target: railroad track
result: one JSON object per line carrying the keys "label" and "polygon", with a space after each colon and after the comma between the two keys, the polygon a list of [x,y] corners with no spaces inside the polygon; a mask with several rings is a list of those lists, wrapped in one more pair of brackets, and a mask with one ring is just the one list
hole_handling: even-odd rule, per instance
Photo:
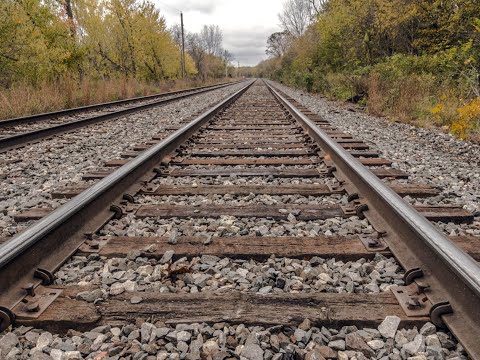
{"label": "railroad track", "polygon": [[71,131],[93,124],[110,120],[155,107],[162,106],[183,99],[236,84],[237,82],[212,85],[158,94],[134,98],[64,110],[18,118],[4,120],[0,120],[0,152],[4,152],[16,148],[22,147],[30,143],[59,134]]}
{"label": "railroad track", "polygon": [[[182,358],[306,358],[350,358],[355,355],[378,358],[392,353],[402,359],[423,351],[437,351],[434,342],[453,349],[444,336],[439,341],[431,322],[440,328],[447,327],[456,336],[472,359],[480,359],[480,312],[480,269],[476,261],[480,256],[473,237],[446,238],[428,221],[469,223],[474,216],[461,208],[436,206],[410,207],[399,196],[432,197],[439,189],[417,184],[398,184],[392,180],[408,178],[408,174],[391,167],[391,163],[360,140],[338,130],[266,82],[252,82],[216,106],[178,128],[173,127],[138,146],[83,177],[85,181],[97,180],[93,186],[87,183],[55,190],[54,196],[73,199],[51,213],[51,209],[30,209],[15,216],[18,222],[39,220],[0,247],[0,316],[3,330],[12,324],[63,333],[69,330],[85,331],[90,340],[72,348],[76,355],[119,356],[144,358],[158,354],[162,359],[173,353]],[[425,336],[430,335],[430,350],[417,330],[404,331],[405,342],[394,352],[393,339],[398,326],[408,329],[417,326]]]}

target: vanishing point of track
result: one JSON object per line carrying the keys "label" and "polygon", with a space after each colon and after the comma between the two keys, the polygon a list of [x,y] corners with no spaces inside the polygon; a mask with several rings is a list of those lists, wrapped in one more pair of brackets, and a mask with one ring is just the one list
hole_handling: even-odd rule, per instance
{"label": "vanishing point of track", "polygon": [[[174,324],[193,322],[227,322],[254,325],[297,325],[304,317],[319,325],[341,326],[346,325],[368,326],[377,325],[388,315],[397,315],[404,325],[420,325],[431,320],[437,327],[448,327],[473,359],[480,359],[480,266],[471,256],[478,260],[478,255],[466,239],[447,239],[429,221],[470,222],[474,216],[461,208],[428,206],[410,207],[400,196],[420,197],[435,194],[435,189],[425,186],[395,184],[387,181],[409,177],[406,173],[390,167],[391,162],[382,158],[360,140],[338,130],[266,82],[256,81],[247,84],[240,90],[203,114],[162,136],[155,135],[150,143],[136,146],[122,158],[109,161],[103,168],[84,176],[84,180],[99,180],[92,186],[83,185],[58,190],[56,196],[71,197],[70,202],[50,213],[48,209],[31,209],[17,216],[18,221],[39,220],[23,232],[10,239],[0,247],[0,327],[4,329],[14,323],[60,331],[72,328],[83,330],[114,321],[128,322],[153,315]],[[339,294],[320,292],[274,294],[253,294],[230,291],[215,296],[206,292],[180,294],[142,293],[143,303],[128,301],[138,294],[134,292],[111,297],[109,302],[86,305],[75,297],[82,288],[53,286],[55,273],[73,254],[98,254],[107,258],[128,256],[133,250],[148,258],[162,258],[167,254],[176,258],[212,255],[246,260],[267,259],[272,255],[294,258],[331,257],[344,260],[374,257],[376,253],[394,256],[404,269],[404,286],[394,287],[389,292],[372,294],[358,293]],[[280,222],[289,220],[303,222],[333,218],[348,218],[354,216],[368,220],[374,232],[352,236],[264,236],[239,231],[237,235],[208,238],[183,235],[174,240],[164,237],[103,236],[102,231],[109,223],[125,219],[196,219],[226,217],[239,219],[264,218]],[[286,203],[232,205],[225,203],[170,204],[166,201],[151,201],[167,196],[187,197],[202,196],[207,198],[227,194],[232,196],[249,195],[282,195],[323,196],[348,195],[348,201],[321,205]],[[232,180],[250,178],[283,179],[275,184],[236,183]],[[182,178],[197,179],[195,186],[182,184]],[[325,184],[302,180],[323,178]],[[224,177],[225,181],[216,185],[212,180]]]}

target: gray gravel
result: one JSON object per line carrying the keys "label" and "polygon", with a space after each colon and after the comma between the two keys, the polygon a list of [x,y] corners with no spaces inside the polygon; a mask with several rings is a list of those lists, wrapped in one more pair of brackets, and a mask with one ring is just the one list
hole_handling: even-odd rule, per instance
{"label": "gray gravel", "polygon": [[402,169],[410,174],[409,183],[416,183],[427,184],[441,188],[441,195],[430,199],[405,199],[413,204],[444,204],[459,205],[477,214],[476,221],[471,225],[459,225],[449,224],[448,228],[442,224],[439,228],[449,234],[480,234],[480,145],[471,142],[458,140],[451,135],[444,133],[438,129],[428,129],[415,127],[408,124],[393,122],[386,119],[371,116],[349,105],[329,101],[319,96],[311,95],[277,84],[280,89],[324,118],[340,129],[350,133],[370,144],[372,148],[380,150],[385,158],[394,161],[393,166]]}
{"label": "gray gravel", "polygon": [[22,359],[46,360],[87,359],[163,360],[168,359],[209,359],[222,360],[227,359],[266,360],[300,359],[311,360],[315,359],[362,360],[370,359],[389,360],[440,360],[468,360],[462,348],[449,334],[437,330],[433,324],[429,323],[420,328],[398,328],[400,319],[395,317],[387,317],[378,328],[367,328],[359,329],[355,326],[346,326],[339,329],[330,329],[323,327],[318,327],[306,318],[298,327],[282,326],[275,326],[267,328],[260,326],[231,325],[227,323],[205,324],[179,324],[173,327],[160,322],[141,322],[119,326],[100,326],[89,331],[82,333],[71,330],[65,335],[59,335],[28,327],[20,327],[0,338],[0,357],[7,360]]}
{"label": "gray gravel", "polygon": [[[108,122],[94,125],[35,144],[22,149],[14,150],[0,155],[0,177],[1,181],[0,190],[0,236],[11,236],[19,230],[11,217],[14,213],[23,209],[38,206],[56,208],[64,201],[51,200],[51,191],[56,188],[71,185],[78,185],[81,181],[82,174],[101,167],[105,161],[117,158],[131,146],[151,140],[151,136],[164,129],[166,125],[177,124],[194,113],[216,103],[244,85],[234,85],[226,89],[219,89],[207,94],[198,95],[193,98],[179,101],[157,109],[153,109]],[[10,160],[19,161],[12,163],[1,163]]]}
{"label": "gray gravel", "polygon": [[241,206],[245,205],[262,204],[266,205],[283,204],[309,205],[313,206],[317,205],[338,204],[340,203],[347,204],[347,195],[314,196],[286,195],[279,196],[273,195],[256,195],[252,193],[246,196],[236,196],[228,194],[224,195],[192,196],[148,196],[150,195],[138,196],[135,199],[135,203],[142,204],[185,205],[197,206],[200,205],[237,205]]}
{"label": "gray gravel", "polygon": [[152,185],[189,185],[194,187],[201,185],[283,185],[306,184],[338,184],[335,178],[331,177],[320,176],[315,178],[277,178],[273,176],[261,177],[242,177],[230,176],[222,177],[180,177],[176,178],[172,177],[158,177],[151,182]]}
{"label": "gray gravel", "polygon": [[346,262],[315,257],[308,261],[296,259],[270,257],[266,262],[239,260],[206,255],[192,259],[182,258],[172,263],[173,249],[164,254],[160,260],[136,257],[134,252],[129,258],[119,258],[107,259],[93,255],[89,257],[75,256],[56,273],[56,285],[94,285],[99,287],[101,294],[97,290],[82,292],[77,296],[78,299],[93,302],[128,291],[142,291],[166,293],[195,293],[200,291],[223,292],[234,290],[264,294],[273,293],[323,292],[336,293],[376,293],[389,290],[392,285],[404,285],[402,269],[393,258],[386,258],[378,253],[372,261],[362,260]]}
{"label": "gray gravel", "polygon": [[[170,99],[179,95],[170,95],[168,96],[161,96],[146,100],[140,100],[133,103],[120,105],[112,105],[101,109],[86,111],[77,114],[57,117],[53,119],[32,122],[32,123],[18,125],[0,129],[0,138],[11,136],[21,133],[32,131],[52,126],[87,118],[106,114],[126,109],[137,106],[145,105],[156,101]],[[190,92],[186,92],[182,95],[192,93]]]}
{"label": "gray gravel", "polygon": [[[321,170],[325,167],[323,163],[319,164],[303,165],[280,165],[276,166],[266,165],[235,165],[221,166],[222,169],[227,169],[231,170],[240,169],[263,169],[267,168],[272,169],[317,169]],[[172,170],[181,169],[187,170],[202,169],[207,169],[218,168],[218,165],[194,165],[182,166],[172,165],[168,168]]]}
{"label": "gray gravel", "polygon": [[336,235],[343,236],[359,234],[374,234],[375,231],[366,219],[362,220],[355,216],[344,218],[332,218],[324,220],[308,221],[298,221],[292,217],[288,220],[275,220],[263,218],[237,218],[233,216],[223,216],[219,218],[206,218],[186,219],[170,218],[166,219],[154,218],[137,219],[133,214],[128,214],[121,219],[110,221],[99,233],[104,236],[169,236],[174,232],[181,236],[224,236],[228,237],[237,236],[287,236],[310,237],[321,235]]}
{"label": "gray gravel", "polygon": [[[353,325],[338,329],[318,328],[307,319],[297,327],[276,326],[269,328],[227,324],[181,324],[171,327],[162,322],[141,322],[115,327],[107,325],[82,333],[71,330],[67,335],[58,335],[30,328],[20,327],[0,337],[0,359],[132,359],[136,360],[173,359],[244,359],[253,360],[314,359],[335,358],[341,360],[462,360],[467,359],[461,346],[448,334],[441,332],[429,323],[419,329],[399,329],[400,318],[387,317],[377,329],[359,329]],[[134,251],[125,258],[106,259],[94,254],[87,257],[75,256],[56,273],[57,284],[89,287],[77,296],[81,300],[97,303],[124,292],[139,292],[129,301],[141,304],[143,292],[181,293],[238,291],[263,294],[280,294],[300,292],[377,293],[388,290],[393,284],[403,285],[403,271],[394,259],[376,255],[374,259],[345,262],[315,257],[309,260],[271,257],[265,261],[241,260],[202,255],[191,259],[184,258],[173,261],[174,251],[170,250],[159,260],[140,257]],[[374,230],[367,222],[356,217],[331,219],[316,221],[298,221],[292,213],[286,221],[257,218],[237,218],[230,216],[197,219],[155,218],[137,219],[130,213],[121,219],[110,221],[99,235],[122,236],[168,236],[174,249],[176,236],[211,236],[213,242],[217,236],[298,236],[373,234]],[[236,204],[259,203],[268,204],[285,203],[314,205],[329,202],[345,202],[344,197],[337,195],[318,197],[251,195],[245,196],[137,196],[138,203],[162,202],[172,204]],[[83,141],[77,137],[72,144],[64,143],[65,149],[73,149],[74,155],[69,158],[65,155],[60,162],[68,165],[62,185],[77,183],[78,179],[71,179],[92,167],[98,168],[103,161],[117,157],[126,148],[112,139],[107,147],[98,147],[98,153],[92,154]],[[229,177],[207,178],[167,178],[155,179],[154,184],[184,184],[195,186],[205,183],[230,185],[245,184],[331,183],[336,181],[322,176],[316,179],[276,179],[272,177],[245,178]],[[47,160],[23,160],[31,173],[43,172],[34,185],[21,166],[17,171],[25,185],[24,191],[31,189],[39,193],[41,201],[49,200],[49,191],[42,187],[49,175],[54,182],[58,176],[47,169],[61,149],[57,147]],[[148,123],[149,119],[143,118],[131,120],[137,126],[143,121],[157,131],[165,125]],[[131,143],[146,141],[137,134],[129,134],[125,131],[113,135],[137,139]],[[85,154],[80,155],[81,150],[72,145],[84,143]],[[41,144],[31,147],[41,154]],[[447,202],[456,197],[442,194]],[[98,132],[99,141],[105,142],[103,133]],[[10,184],[12,194],[19,191]],[[111,130],[100,128],[110,135]],[[405,165],[396,159],[400,167]],[[98,137],[90,135],[96,142]]]}

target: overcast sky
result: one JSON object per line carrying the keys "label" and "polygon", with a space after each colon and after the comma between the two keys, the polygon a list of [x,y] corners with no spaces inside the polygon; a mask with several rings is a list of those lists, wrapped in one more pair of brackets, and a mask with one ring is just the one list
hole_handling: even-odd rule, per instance
{"label": "overcast sky", "polygon": [[205,25],[213,24],[219,25],[223,32],[223,39],[224,48],[230,51],[240,63],[240,65],[254,65],[266,58],[265,53],[266,42],[269,35],[280,30],[277,15],[282,9],[283,0],[157,0],[153,0],[161,11],[167,22],[168,27],[180,22],[179,10],[183,10],[185,30],[192,32],[197,32]]}

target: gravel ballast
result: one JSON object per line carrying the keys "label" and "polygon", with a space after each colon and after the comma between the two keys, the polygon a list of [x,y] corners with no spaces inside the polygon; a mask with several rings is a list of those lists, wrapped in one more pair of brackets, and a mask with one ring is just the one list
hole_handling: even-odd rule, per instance
{"label": "gravel ballast", "polygon": [[[59,125],[64,123],[76,121],[95,116],[105,115],[117,111],[119,111],[152,103],[162,100],[166,100],[174,98],[181,94],[169,94],[171,95],[163,94],[165,95],[158,96],[144,100],[138,100],[130,103],[124,104],[109,105],[99,109],[82,111],[83,112],[77,114],[60,116],[47,120],[42,120],[0,129],[0,138],[15,135],[22,132],[32,131],[45,128],[45,127]],[[180,95],[186,95],[195,91],[186,91]]]}
{"label": "gravel ballast", "polygon": [[355,326],[346,326],[339,329],[329,329],[325,327],[317,327],[306,318],[298,327],[280,325],[271,327],[236,325],[225,323],[206,324],[202,323],[166,325],[161,322],[142,322],[120,326],[100,326],[84,333],[71,330],[65,335],[59,335],[27,327],[20,327],[0,338],[0,357],[7,360],[22,359],[47,360],[88,359],[162,360],[171,359],[223,359],[268,360],[299,359],[311,360],[315,359],[362,360],[370,359],[387,360],[440,360],[467,360],[462,347],[448,334],[437,330],[433,324],[427,323],[420,328],[399,328],[400,318],[392,316],[387,318],[376,328],[367,328],[359,329]]}
{"label": "gravel ballast", "polygon": [[[133,212],[109,222],[98,234],[106,236],[167,236],[170,250],[160,254],[161,258],[148,258],[149,250],[154,244],[140,251],[131,251],[126,257],[106,258],[94,253],[88,256],[74,256],[55,273],[55,285],[73,288],[77,303],[101,311],[119,299],[129,306],[145,306],[148,293],[175,294],[213,293],[212,300],[207,306],[215,306],[215,297],[241,292],[263,299],[273,295],[282,299],[297,293],[367,294],[372,297],[380,296],[396,285],[403,285],[404,271],[395,259],[378,254],[369,258],[350,261],[317,257],[297,259],[286,257],[265,256],[255,260],[203,255],[181,258],[175,254],[178,236],[201,237],[206,247],[220,237],[259,236],[283,236],[304,237],[367,234],[376,234],[371,225],[355,216],[313,221],[300,221],[295,206],[291,206],[286,220],[268,218],[240,218],[229,216],[194,218],[136,218]],[[431,322],[419,327],[402,328],[398,316],[387,316],[380,325],[372,328],[360,328],[354,325],[332,328],[324,327],[301,317],[289,320],[290,326],[260,326],[266,322],[255,318],[250,324],[239,324],[242,314],[236,320],[222,316],[222,323],[183,323],[173,316],[159,319],[152,313],[146,320],[142,315],[132,323],[117,321],[84,332],[70,330],[65,334],[56,334],[43,330],[20,326],[0,336],[0,359],[64,360],[68,359],[161,360],[167,359],[314,360],[334,359],[347,360],[468,360],[464,350],[451,335],[438,329]],[[9,211],[24,207],[27,200],[34,206],[42,205],[54,207],[63,202],[49,199],[51,188],[79,183],[80,174],[100,166],[106,160],[117,158],[129,145],[145,142],[137,127],[149,127],[149,136],[155,131],[159,132],[168,123],[147,118],[148,111],[128,118],[135,130],[113,130],[105,124],[90,132],[91,142],[108,142],[107,148],[99,145],[94,154],[78,134],[65,135],[61,144],[53,143],[51,153],[17,163],[17,177],[24,181],[22,191],[16,189],[17,183],[9,183],[11,191],[2,201],[15,196],[22,201],[9,205]],[[245,196],[221,195],[161,196],[143,195],[135,196],[135,204],[196,205],[303,205],[316,206],[347,203],[344,195],[311,196],[250,194]],[[278,179],[271,177],[243,178],[239,177],[177,178],[168,177],[155,179],[154,184],[182,184],[194,187],[204,184],[228,185],[336,183],[334,179],[321,176],[317,179]],[[457,200],[468,209],[479,211],[476,203],[465,193],[470,187],[470,179],[457,189],[463,196],[452,195],[453,190],[443,191],[439,197],[419,200],[407,198],[410,203],[441,201],[447,205]],[[405,145],[396,139],[400,143],[397,156],[385,156],[395,160],[395,166],[405,170],[411,163],[398,160],[407,155],[414,158],[421,153],[400,153]],[[173,106],[175,110],[188,117],[185,108],[196,111],[200,105],[188,104]],[[422,179],[418,170],[412,181],[438,185],[432,182],[440,173]],[[7,215],[0,219],[8,225],[5,234],[19,230]],[[476,231],[471,225],[455,226],[444,231]],[[66,166],[57,170],[54,157],[72,150],[60,160]],[[353,122],[350,128],[356,134],[365,128]],[[381,141],[388,131],[375,128]],[[42,143],[31,147],[39,153],[44,150]],[[336,110],[337,122],[342,122],[342,110]],[[395,140],[389,138],[378,149],[389,148],[386,144]],[[127,138],[127,145],[118,143],[118,137]],[[308,166],[278,167],[301,170]],[[229,166],[230,170],[246,168],[250,166]],[[190,166],[186,169],[202,169],[206,166]],[[56,180],[62,170],[62,184]],[[359,133],[357,137],[373,141]],[[167,109],[155,110],[157,115]],[[170,170],[186,167],[171,166]],[[34,178],[25,174],[38,173]],[[51,181],[47,190],[45,183]]]}
{"label": "gravel ballast", "polygon": [[327,184],[338,184],[335,178],[331,177],[321,176],[314,178],[278,178],[273,176],[261,177],[239,177],[235,176],[201,177],[181,177],[175,178],[166,176],[164,177],[158,177],[151,182],[152,185],[187,185],[193,187],[197,187],[200,185],[223,185],[227,186],[236,185],[283,185],[314,184],[318,184],[322,185]]}
{"label": "gravel ballast", "polygon": [[149,217],[142,219],[135,218],[134,214],[128,214],[119,220],[112,220],[101,230],[100,235],[105,236],[169,236],[174,232],[179,236],[222,236],[226,237],[239,236],[287,236],[310,237],[321,235],[329,236],[334,235],[345,236],[359,234],[375,234],[375,231],[366,219],[362,220],[355,216],[344,218],[332,218],[324,220],[308,221],[297,221],[294,214],[287,220],[276,220],[264,218],[240,218],[225,215],[218,218],[202,218],[188,219],[170,218],[166,219]]}
{"label": "gravel ballast", "polygon": [[97,290],[79,293],[76,298],[91,302],[107,298],[110,295],[117,295],[126,291],[143,291],[165,293],[195,293],[201,291],[217,292],[221,293],[234,290],[264,294],[273,293],[322,292],[337,293],[377,293],[389,290],[392,285],[404,285],[402,269],[393,258],[386,258],[378,253],[372,261],[362,260],[346,262],[314,257],[308,261],[298,259],[270,257],[267,261],[244,260],[225,258],[209,255],[205,255],[191,259],[183,258],[173,262],[174,250],[168,250],[160,260],[137,257],[133,252],[129,258],[119,258],[107,259],[93,255],[89,257],[75,256],[56,273],[56,285],[68,285],[97,286],[102,292],[101,297]]}
{"label": "gravel ballast", "polygon": [[277,84],[280,89],[340,129],[370,144],[373,149],[381,150],[384,157],[394,162],[393,166],[405,171],[410,175],[409,182],[414,183],[426,184],[438,187],[442,190],[441,195],[428,199],[405,199],[413,204],[440,204],[459,205],[476,214],[475,222],[470,225],[459,225],[451,224],[438,226],[448,235],[480,235],[480,145],[458,139],[435,128],[430,129],[420,128],[407,124],[390,121],[386,119],[371,116],[349,105],[340,104],[281,85]]}
{"label": "gravel ballast", "polygon": [[0,225],[1,231],[0,236],[12,236],[19,230],[13,220],[12,215],[16,212],[33,207],[43,207],[56,208],[64,202],[52,199],[51,192],[56,188],[81,183],[82,174],[100,167],[107,161],[120,157],[121,153],[126,151],[133,145],[140,144],[151,140],[152,136],[163,130],[168,125],[177,124],[183,120],[189,118],[192,114],[218,102],[244,85],[238,84],[227,88],[216,90],[158,108],[145,111],[118,119],[90,126],[68,134],[64,134],[49,140],[45,140],[24,148],[10,151],[0,155],[0,161],[15,161],[11,163],[2,163],[0,175],[2,182],[0,188]]}

